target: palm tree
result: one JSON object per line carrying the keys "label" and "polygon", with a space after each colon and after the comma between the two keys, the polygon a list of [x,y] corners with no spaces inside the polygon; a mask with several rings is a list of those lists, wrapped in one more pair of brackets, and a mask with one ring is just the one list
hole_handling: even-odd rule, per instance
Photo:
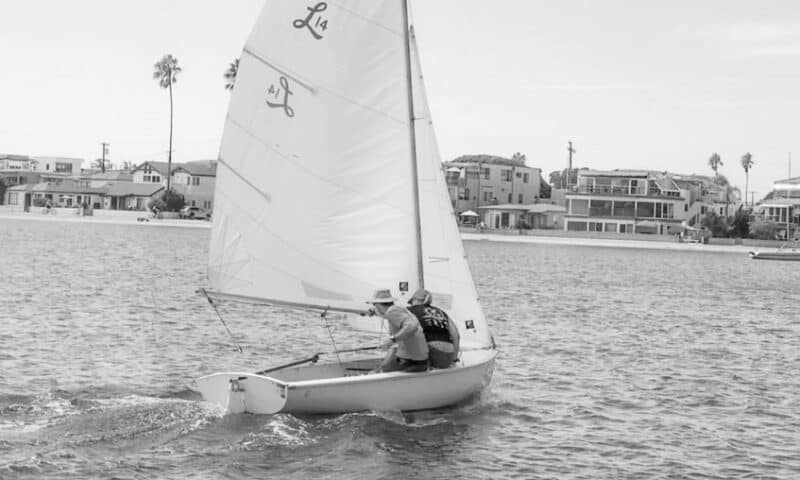
{"label": "palm tree", "polygon": [[233,90],[239,66],[239,60],[238,57],[235,61],[230,63],[228,68],[223,75],[226,81],[225,86],[225,90]]}
{"label": "palm tree", "polygon": [[708,163],[711,168],[715,173],[715,177],[718,177],[718,168],[723,165],[723,163],[719,154],[715,152],[711,156],[708,161]]}
{"label": "palm tree", "polygon": [[747,203],[747,198],[749,183],[749,171],[753,165],[752,156],[748,151],[741,158],[741,164],[746,174],[745,202],[745,206]]}
{"label": "palm tree", "polygon": [[170,189],[171,179],[172,135],[173,137],[173,100],[172,85],[176,80],[176,75],[182,71],[178,64],[178,60],[170,54],[162,56],[162,59],[155,63],[154,67],[153,78],[158,81],[160,86],[169,90],[170,106],[170,129],[169,142],[168,161],[167,182],[167,193]]}

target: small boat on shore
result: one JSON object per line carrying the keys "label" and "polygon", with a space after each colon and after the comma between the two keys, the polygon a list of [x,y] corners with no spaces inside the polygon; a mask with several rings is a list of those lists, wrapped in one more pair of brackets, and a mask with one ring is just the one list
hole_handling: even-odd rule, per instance
{"label": "small boat on shore", "polygon": [[797,247],[799,242],[795,242],[795,246],[786,249],[786,245],[781,246],[776,252],[766,252],[750,251],[748,254],[752,260],[768,260],[791,261],[800,261],[800,248]]}

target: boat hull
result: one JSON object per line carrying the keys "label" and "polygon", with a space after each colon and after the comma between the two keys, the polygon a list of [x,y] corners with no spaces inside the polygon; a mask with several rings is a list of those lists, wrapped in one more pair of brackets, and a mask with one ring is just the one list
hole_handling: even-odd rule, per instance
{"label": "boat hull", "polygon": [[749,252],[750,258],[754,260],[770,260],[793,261],[800,261],[800,252],[794,251],[796,252]]}
{"label": "boat hull", "polygon": [[[320,365],[292,368],[269,377],[252,373],[230,372],[217,373],[195,380],[195,387],[207,401],[218,403],[230,413],[274,414],[281,412],[305,414],[333,414],[368,410],[385,411],[407,411],[439,408],[459,403],[485,388],[491,380],[497,351],[493,350],[462,352],[462,359],[457,365],[447,369],[435,369],[418,373],[396,372],[369,374],[348,372],[337,364]],[[309,378],[318,375],[323,378]]]}

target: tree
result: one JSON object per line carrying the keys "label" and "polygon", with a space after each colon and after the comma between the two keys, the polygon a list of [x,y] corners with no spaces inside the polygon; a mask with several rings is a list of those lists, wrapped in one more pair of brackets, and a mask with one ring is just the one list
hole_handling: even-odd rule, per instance
{"label": "tree", "polygon": [[701,220],[701,227],[704,227],[711,231],[712,235],[715,237],[728,237],[731,229],[728,224],[726,218],[717,214],[713,211],[709,211]]}
{"label": "tree", "polygon": [[160,87],[164,88],[169,90],[170,107],[170,125],[168,159],[167,184],[167,191],[171,190],[171,173],[173,124],[173,91],[172,86],[176,81],[176,75],[182,71],[178,64],[178,60],[170,54],[166,54],[160,60],[154,64],[153,79],[157,80]]}
{"label": "tree", "polygon": [[540,198],[551,198],[551,195],[552,189],[550,185],[542,179],[540,179]]}
{"label": "tree", "polygon": [[749,217],[751,213],[751,209],[745,209],[740,205],[733,217],[731,234],[735,237],[742,238],[748,238],[750,230]]}
{"label": "tree", "polygon": [[526,157],[525,155],[520,153],[521,152],[517,152],[512,155],[511,159],[513,162],[517,162],[520,165],[524,165],[526,161]]}
{"label": "tree", "polygon": [[715,176],[718,176],[718,168],[723,165],[723,163],[719,154],[715,152],[711,156],[708,161],[708,163],[711,168],[715,173]]}
{"label": "tree", "polygon": [[185,205],[185,201],[184,196],[175,191],[169,190],[163,192],[163,194],[158,197],[153,197],[150,201],[148,206],[151,210],[155,205],[159,211],[171,211],[173,212],[181,210]]}
{"label": "tree", "polygon": [[754,163],[752,159],[752,155],[748,152],[741,157],[741,164],[746,174],[745,200],[745,204],[747,204],[747,198],[749,183],[749,171]]}
{"label": "tree", "polygon": [[105,160],[101,158],[97,158],[91,165],[92,168],[96,168],[100,169],[104,172],[108,169],[112,169],[112,165],[110,159],[106,158]]}
{"label": "tree", "polygon": [[130,161],[123,161],[122,166],[121,165],[122,170],[129,171],[133,170],[135,167],[134,163]]}
{"label": "tree", "polygon": [[233,90],[238,71],[239,65],[239,58],[230,63],[228,68],[223,75],[226,81],[225,86],[225,90]]}

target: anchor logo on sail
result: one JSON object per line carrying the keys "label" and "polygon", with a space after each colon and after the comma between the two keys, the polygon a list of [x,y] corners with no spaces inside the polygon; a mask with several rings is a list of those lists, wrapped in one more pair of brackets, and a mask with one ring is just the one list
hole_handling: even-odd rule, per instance
{"label": "anchor logo on sail", "polygon": [[[276,88],[274,84],[270,85],[268,92],[268,100],[266,102],[267,106],[274,108],[283,108],[285,114],[289,117],[294,117],[294,111],[292,107],[288,105],[288,97],[294,93],[289,88],[288,81],[285,76],[281,76],[279,81],[281,88]],[[269,98],[278,98],[282,92],[283,96],[282,102],[271,102]]]}
{"label": "anchor logo on sail", "polygon": [[315,6],[306,8],[309,12],[305,19],[295,19],[293,22],[293,26],[298,29],[307,28],[315,39],[319,40],[323,38],[323,37],[315,28],[322,30],[323,32],[327,30],[327,20],[321,16],[319,14],[327,9],[327,3],[323,2],[319,2]]}

